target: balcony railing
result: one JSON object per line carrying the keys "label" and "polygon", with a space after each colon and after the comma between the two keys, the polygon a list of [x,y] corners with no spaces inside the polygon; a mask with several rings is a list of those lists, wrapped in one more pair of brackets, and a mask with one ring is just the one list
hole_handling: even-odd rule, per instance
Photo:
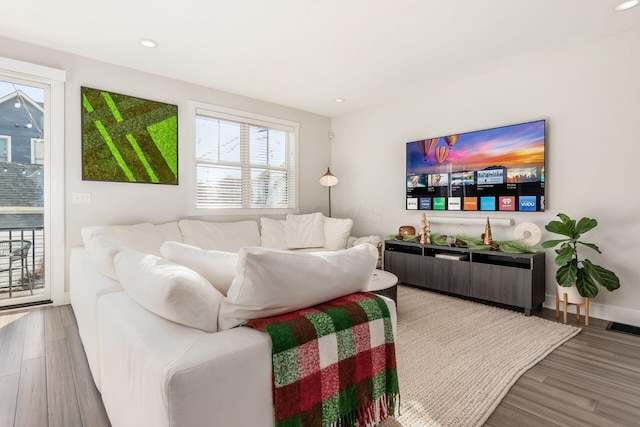
{"label": "balcony railing", "polygon": [[[44,287],[44,231],[43,227],[33,227],[29,228],[0,228],[0,241],[11,240],[23,240],[31,242],[31,247],[27,255],[28,261],[28,273],[31,278],[33,285],[34,292]],[[27,278],[22,277],[21,271],[13,271],[11,286],[14,298],[20,296],[29,294],[21,291],[29,291],[29,284]],[[0,295],[0,299],[9,298],[9,271],[0,271]],[[0,270],[6,269],[9,265],[9,261],[8,257],[0,257]]]}

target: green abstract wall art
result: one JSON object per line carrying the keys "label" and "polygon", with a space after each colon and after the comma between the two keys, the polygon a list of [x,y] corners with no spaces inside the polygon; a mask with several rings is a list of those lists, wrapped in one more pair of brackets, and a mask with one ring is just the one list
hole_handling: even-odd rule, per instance
{"label": "green abstract wall art", "polygon": [[85,87],[81,87],[82,113],[82,140],[83,180],[100,181],[169,184],[178,185],[178,128],[177,124],[178,106]]}

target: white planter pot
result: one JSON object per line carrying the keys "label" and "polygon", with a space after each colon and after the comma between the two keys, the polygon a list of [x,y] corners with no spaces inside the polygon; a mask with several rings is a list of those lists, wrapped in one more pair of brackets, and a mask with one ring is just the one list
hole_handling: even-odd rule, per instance
{"label": "white planter pot", "polygon": [[570,287],[566,287],[558,285],[557,284],[558,298],[559,302],[564,302],[564,295],[566,292],[567,296],[568,303],[579,304],[584,303],[584,298],[579,293],[575,285]]}

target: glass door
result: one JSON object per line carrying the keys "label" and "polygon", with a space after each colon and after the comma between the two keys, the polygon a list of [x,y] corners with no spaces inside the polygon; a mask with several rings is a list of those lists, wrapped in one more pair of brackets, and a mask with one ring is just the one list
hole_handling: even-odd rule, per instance
{"label": "glass door", "polygon": [[51,300],[51,293],[45,279],[45,226],[47,222],[45,204],[46,197],[45,193],[48,169],[47,125],[49,86],[40,83],[19,79],[0,73],[0,307],[24,304]]}

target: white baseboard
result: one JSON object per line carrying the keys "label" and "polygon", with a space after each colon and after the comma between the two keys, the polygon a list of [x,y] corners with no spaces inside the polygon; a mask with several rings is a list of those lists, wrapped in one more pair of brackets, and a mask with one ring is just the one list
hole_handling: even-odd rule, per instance
{"label": "white baseboard", "polygon": [[[589,306],[590,316],[595,318],[627,324],[640,327],[640,310],[595,303],[590,302]],[[545,308],[549,308],[555,310],[555,295],[547,295],[543,305]],[[575,306],[568,306],[568,312],[573,314],[577,311]],[[581,314],[584,315],[584,310],[581,310]]]}
{"label": "white baseboard", "polygon": [[59,304],[54,304],[57,305],[66,305],[70,304],[70,293],[69,291],[65,291],[64,294],[64,300]]}

